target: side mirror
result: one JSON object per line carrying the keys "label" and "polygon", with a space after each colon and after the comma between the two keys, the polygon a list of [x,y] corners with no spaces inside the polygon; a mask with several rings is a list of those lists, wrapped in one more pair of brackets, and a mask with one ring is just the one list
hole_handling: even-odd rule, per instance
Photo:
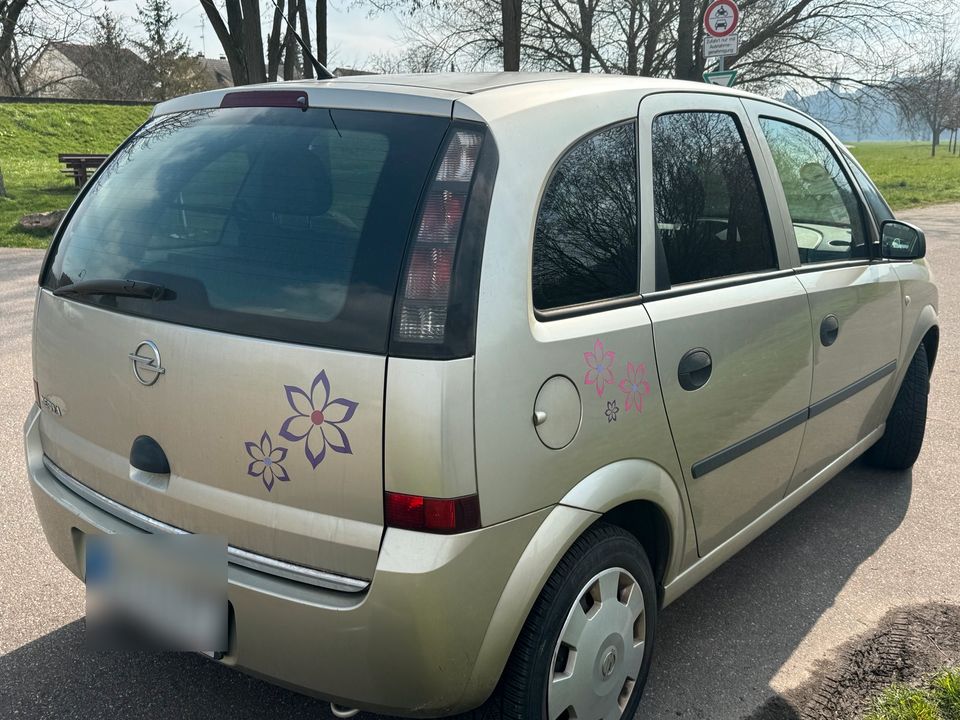
{"label": "side mirror", "polygon": [[883,258],[895,260],[913,260],[925,257],[926,248],[924,232],[919,228],[908,223],[896,220],[886,220],[880,225],[881,245],[881,254]]}

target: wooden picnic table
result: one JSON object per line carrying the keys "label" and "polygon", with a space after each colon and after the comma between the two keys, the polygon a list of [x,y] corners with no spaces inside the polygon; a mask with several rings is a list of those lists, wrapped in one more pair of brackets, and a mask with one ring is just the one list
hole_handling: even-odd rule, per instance
{"label": "wooden picnic table", "polygon": [[91,175],[101,166],[108,156],[101,154],[75,153],[63,153],[58,155],[58,159],[60,163],[66,166],[61,172],[73,176],[76,188],[79,189],[85,185]]}

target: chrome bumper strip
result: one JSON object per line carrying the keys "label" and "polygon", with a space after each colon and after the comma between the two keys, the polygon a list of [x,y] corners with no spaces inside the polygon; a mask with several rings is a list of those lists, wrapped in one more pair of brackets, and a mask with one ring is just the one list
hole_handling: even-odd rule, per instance
{"label": "chrome bumper strip", "polygon": [[[370,585],[369,581],[353,578],[290,563],[228,545],[228,561],[233,564],[293,581],[341,592],[356,593],[365,591]],[[150,517],[123,505],[89,488],[59,468],[44,455],[44,465],[54,478],[72,492],[104,511],[129,524],[151,533],[191,534],[189,532]]]}

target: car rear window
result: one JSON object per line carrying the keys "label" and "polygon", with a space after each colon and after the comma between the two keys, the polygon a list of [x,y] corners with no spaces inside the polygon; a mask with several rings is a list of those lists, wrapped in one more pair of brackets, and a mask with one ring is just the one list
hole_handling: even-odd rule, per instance
{"label": "car rear window", "polygon": [[118,311],[193,326],[272,339],[368,352],[386,352],[393,303],[405,245],[424,185],[449,119],[380,112],[310,108],[232,108],[187,112],[159,117],[140,130],[98,174],[64,229],[43,284],[52,290],[75,282],[106,279],[131,279],[162,285],[169,291],[163,300],[85,294],[76,299]]}

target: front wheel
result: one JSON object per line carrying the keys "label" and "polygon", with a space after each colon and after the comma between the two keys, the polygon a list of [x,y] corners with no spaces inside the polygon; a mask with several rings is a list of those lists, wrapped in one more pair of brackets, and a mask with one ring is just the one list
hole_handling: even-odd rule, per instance
{"label": "front wheel", "polygon": [[889,470],[904,470],[912,467],[919,455],[924,440],[929,388],[929,369],[925,345],[921,342],[907,370],[892,408],[887,418],[885,432],[878,442],[867,451],[866,460],[872,465]]}
{"label": "front wheel", "polygon": [[501,717],[519,720],[574,720],[630,720],[637,710],[648,673],[653,647],[657,611],[656,588],[650,562],[636,538],[620,528],[599,523],[579,538],[565,555],[546,584],[521,633],[501,683],[499,701]]}

